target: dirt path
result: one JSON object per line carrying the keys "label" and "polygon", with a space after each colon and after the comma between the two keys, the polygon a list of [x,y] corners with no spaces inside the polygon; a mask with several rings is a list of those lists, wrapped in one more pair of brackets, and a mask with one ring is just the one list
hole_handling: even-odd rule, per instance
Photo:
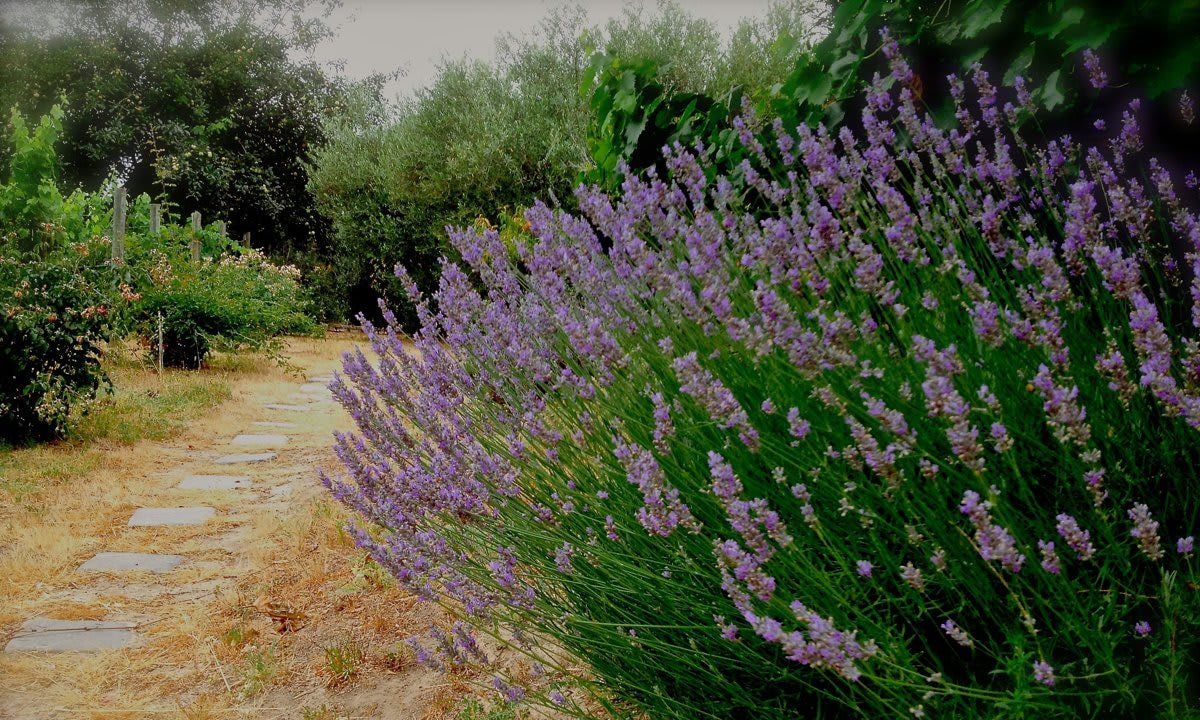
{"label": "dirt path", "polygon": [[443,718],[463,699],[468,678],[449,681],[413,664],[400,639],[420,631],[432,618],[352,545],[342,528],[344,516],[319,486],[317,470],[336,466],[330,447],[331,433],[351,424],[323,386],[342,352],[353,345],[354,338],[292,342],[288,354],[301,373],[293,376],[259,361],[228,370],[233,397],[171,440],[112,447],[89,477],[70,477],[4,513],[0,536],[0,646],[0,717],[5,718],[338,718]]}

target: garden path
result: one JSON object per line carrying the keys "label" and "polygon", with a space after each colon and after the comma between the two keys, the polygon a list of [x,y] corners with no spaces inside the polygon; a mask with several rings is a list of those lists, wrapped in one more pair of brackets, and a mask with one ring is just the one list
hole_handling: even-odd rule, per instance
{"label": "garden path", "polygon": [[355,548],[341,528],[345,518],[319,485],[317,469],[334,467],[330,434],[351,424],[326,387],[340,352],[351,346],[347,341],[303,341],[290,356],[300,365],[305,384],[271,374],[237,380],[234,397],[186,436],[156,446],[143,475],[75,490],[96,494],[95,512],[109,521],[48,526],[46,532],[74,534],[60,572],[51,573],[23,602],[0,615],[0,718],[116,717],[431,718],[448,713],[466,689],[409,662],[398,641],[429,621],[428,614]]}

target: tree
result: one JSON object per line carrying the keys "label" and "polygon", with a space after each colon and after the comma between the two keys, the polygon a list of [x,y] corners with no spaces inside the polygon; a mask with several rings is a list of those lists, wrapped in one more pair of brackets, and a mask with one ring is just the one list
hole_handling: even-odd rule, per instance
{"label": "tree", "polygon": [[[278,0],[260,9],[257,3],[210,0],[140,0],[118,3],[107,0],[66,0],[44,7],[48,19],[12,18],[0,27],[0,108],[17,106],[30,115],[44,114],[51,104],[63,99],[67,109],[61,154],[64,184],[93,188],[115,174],[134,193],[147,192],[183,212],[198,210],[207,217],[225,218],[234,232],[252,231],[256,246],[287,253],[323,248],[328,224],[312,208],[305,162],[324,140],[322,118],[342,104],[342,85],[314,63],[292,58],[327,30],[302,12],[308,5],[301,0]],[[291,30],[277,34],[263,29],[264,19],[282,23]]]}
{"label": "tree", "polygon": [[[374,299],[381,295],[399,306],[402,296],[392,268],[403,263],[413,279],[427,291],[437,285],[439,255],[453,255],[446,241],[445,226],[469,224],[481,217],[496,225],[538,199],[570,206],[574,187],[593,165],[589,152],[589,130],[594,114],[587,93],[588,71],[595,51],[644,59],[662,68],[673,90],[727,92],[741,83],[768,84],[781,82],[806,44],[809,0],[791,0],[774,6],[767,18],[746,22],[733,43],[724,47],[715,24],[689,14],[680,4],[666,1],[647,11],[632,5],[604,27],[590,26],[582,9],[567,7],[552,12],[528,36],[504,35],[498,38],[498,60],[492,64],[452,61],[444,63],[434,82],[394,109],[378,103],[378,93],[364,92],[343,118],[334,118],[326,129],[331,142],[316,155],[310,186],[320,208],[333,224],[340,287],[353,290],[353,309],[374,312]],[[785,31],[792,40],[775,51],[767,68],[761,67],[765,51]],[[650,148],[656,157],[662,144]]]}

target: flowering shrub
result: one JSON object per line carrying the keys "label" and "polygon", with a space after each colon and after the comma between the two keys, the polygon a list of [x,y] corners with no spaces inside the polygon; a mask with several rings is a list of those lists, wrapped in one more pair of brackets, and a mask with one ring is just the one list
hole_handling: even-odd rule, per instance
{"label": "flowering shrub", "polygon": [[98,276],[65,263],[0,255],[0,442],[15,443],[50,439],[64,434],[72,417],[85,410],[107,380],[100,366],[99,348],[110,323],[111,306],[106,295],[97,284]]}
{"label": "flowering shrub", "polygon": [[1034,107],[1019,77],[1009,98],[981,71],[949,81],[958,109],[954,128],[938,127],[913,100],[910,71],[893,42],[884,41],[893,76],[873,82],[858,132],[735,123],[748,159],[732,177],[706,175],[704,155],[676,146],[665,154],[670,178],[626,179],[617,197],[582,188],[579,217],[539,205],[527,212],[531,236],[511,253],[493,229],[451,233],[465,267],[446,262],[435,297],[416,297],[423,324],[413,352],[395,328],[366,327],[376,358],[348,355],[334,391],[358,425],[336,443],[347,477],[325,479],[336,496],[361,514],[356,540],[419,596],[460,608],[465,621],[412,640],[419,657],[437,666],[490,662],[473,633],[487,633],[521,650],[527,665],[493,682],[504,699],[556,706],[581,716],[643,714],[652,717],[1185,717],[1197,712],[1200,609],[1193,535],[1198,515],[1195,468],[1200,466],[1200,226],[1161,163],[1141,156],[1136,101],[1107,141],[1090,148],[1066,137],[1038,144],[1026,131]]}
{"label": "flowering shrub", "polygon": [[156,347],[160,326],[163,334],[163,362],[169,367],[199,368],[214,345],[229,347],[263,347],[275,335],[313,333],[317,328],[306,312],[307,301],[299,284],[300,273],[295,267],[274,265],[262,253],[251,250],[214,259],[206,257],[196,266],[185,256],[179,243],[171,253],[158,249],[158,243],[151,242],[148,250],[138,255],[138,266],[144,275],[139,285],[142,297],[134,309],[138,329],[148,343]]}
{"label": "flowering shrub", "polygon": [[104,339],[118,309],[105,263],[110,248],[91,232],[108,221],[81,190],[64,196],[57,187],[58,160],[53,148],[61,130],[63,113],[57,105],[36,123],[30,123],[15,109],[10,116],[12,151],[6,181],[0,185],[0,443],[17,443],[48,439],[64,434],[72,417],[84,412],[106,380],[100,366],[99,345]]}

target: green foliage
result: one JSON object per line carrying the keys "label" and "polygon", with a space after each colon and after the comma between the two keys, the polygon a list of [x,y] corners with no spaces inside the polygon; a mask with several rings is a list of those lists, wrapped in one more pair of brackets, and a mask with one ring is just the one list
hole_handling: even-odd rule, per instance
{"label": "green foliage", "polygon": [[361,669],[365,659],[365,653],[361,645],[352,639],[344,639],[324,647],[325,659],[325,668],[329,676],[329,684],[334,686],[343,685],[354,679]]}
{"label": "green foliage", "polygon": [[[446,63],[433,83],[393,109],[380,101],[378,87],[368,83],[349,94],[345,114],[331,120],[325,130],[331,142],[315,154],[309,186],[320,210],[333,224],[333,241],[321,282],[356,311],[374,312],[376,298],[383,296],[411,327],[415,318],[394,275],[395,264],[402,263],[420,287],[435,287],[440,255],[454,256],[446,241],[445,227],[470,224],[481,217],[495,223],[514,208],[528,206],[538,199],[571,206],[574,183],[595,162],[606,176],[614,176],[618,158],[657,156],[661,142],[725,119],[729,101],[713,102],[698,93],[731,93],[749,83],[757,96],[782,80],[807,42],[806,12],[814,3],[795,0],[774,6],[766,18],[743,22],[727,49],[722,46],[717,27],[666,1],[650,12],[633,6],[602,28],[589,26],[582,11],[562,10],[550,14],[531,37],[502,36],[498,41],[498,60],[494,65],[456,61]],[[616,81],[621,98],[587,97],[599,77]],[[589,120],[597,103],[606,103],[604,129],[588,134]],[[611,63],[587,60],[596,48],[607,49]],[[684,122],[685,132],[674,133],[671,124]]]}
{"label": "green foliage", "polygon": [[0,187],[0,442],[27,442],[61,436],[86,411],[107,381],[100,365],[102,342],[136,329],[149,341],[161,335],[166,365],[198,368],[212,347],[264,347],[275,334],[315,332],[296,268],[273,265],[260,253],[239,248],[210,225],[197,234],[204,258],[199,264],[190,261],[191,230],[168,223],[156,238],[149,235],[149,196],[142,194],[129,202],[125,262],[114,261],[108,236],[112,223],[111,192],[87,193],[79,189],[64,198],[56,182],[58,159],[55,147],[65,115],[58,106],[34,125],[14,110],[9,180]]}
{"label": "green foliage", "polygon": [[100,388],[107,382],[100,365],[100,344],[106,337],[108,309],[96,275],[79,266],[29,257],[0,257],[0,443],[16,443],[45,440],[65,434],[71,420],[86,410]]}
{"label": "green foliage", "polygon": [[[43,114],[62,96],[71,109],[61,128],[60,185],[95,189],[115,174],[124,178],[131,196],[146,192],[174,207],[200,211],[206,217],[224,217],[238,236],[250,230],[256,246],[281,254],[324,247],[329,226],[314,210],[307,189],[305,162],[324,140],[322,117],[340,105],[340,87],[315,63],[292,60],[292,53],[313,28],[291,36],[265,31],[254,23],[258,3],[238,2],[163,3],[156,0],[128,3],[58,1],[45,7],[50,19],[40,28],[35,18],[0,27],[0,107],[18,106],[32,114]],[[275,11],[303,10],[303,0],[266,3]]]}
{"label": "green foliage", "polygon": [[[231,396],[230,382],[217,375],[195,376],[178,375],[159,379],[152,390],[123,387],[121,381],[129,379],[129,370],[141,370],[143,365],[123,368],[107,360],[104,364],[112,378],[113,393],[100,398],[91,406],[87,415],[69,429],[68,438],[73,441],[90,441],[105,439],[123,443],[132,443],[142,439],[163,441],[189,427],[194,420],[212,410]],[[123,364],[130,365],[136,360],[131,358]]]}
{"label": "green foliage", "polygon": [[[674,27],[687,29],[685,43],[678,36],[679,30],[667,33],[642,28],[640,11],[628,8],[621,28],[610,28],[611,38],[604,52],[594,55],[582,79],[581,92],[588,98],[591,117],[587,135],[589,152],[594,166],[583,175],[584,182],[615,189],[623,178],[622,163],[639,172],[657,166],[661,176],[665,170],[660,164],[662,147],[678,142],[688,146],[701,139],[727,167],[735,166],[744,156],[730,127],[733,116],[745,102],[766,103],[779,96],[797,64],[806,62],[816,29],[824,23],[826,14],[820,3],[796,1],[772,5],[765,18],[744,20],[735,30],[727,48],[722,49],[716,39],[716,28],[709,23],[690,18],[676,6],[666,3],[660,10],[664,19],[675,18]],[[660,37],[657,45],[646,39]]]}
{"label": "green foliage", "polygon": [[[334,250],[329,255],[331,283],[355,310],[372,310],[377,297],[401,298],[393,267],[402,260],[423,288],[436,283],[438,257],[446,252],[445,227],[472,223],[478,216],[496,220],[505,208],[529,203],[537,196],[568,197],[572,181],[587,160],[581,143],[587,116],[573,90],[579,84],[568,68],[585,62],[586,50],[574,38],[577,29],[569,18],[559,17],[559,24],[546,24],[550,46],[509,39],[502,64],[494,67],[480,63],[454,62],[446,64],[433,84],[396,108],[385,107],[372,87],[359,88],[348,105],[348,114],[329,125],[330,144],[318,152],[311,174],[310,187],[319,208],[334,224]],[[559,55],[564,47],[571,48],[572,58]]]}
{"label": "green foliage", "polygon": [[515,709],[510,706],[502,704],[494,704],[486,706],[476,698],[469,698],[458,710],[455,720],[514,720],[518,717]]}
{"label": "green foliage", "polygon": [[246,663],[241,672],[241,684],[240,693],[243,698],[251,698],[263,692],[280,671],[279,663],[273,648],[250,650],[246,655]]}
{"label": "green foliage", "polygon": [[145,280],[138,284],[142,294],[133,309],[137,330],[152,348],[157,347],[161,336],[164,366],[199,369],[213,348],[269,348],[270,339],[281,334],[308,334],[316,331],[316,325],[305,312],[306,303],[298,282],[299,272],[295,268],[274,266],[261,253],[247,251],[239,255],[226,255],[217,260],[204,256],[199,264],[194,264],[178,249],[171,255],[153,247],[146,255],[150,263]]}
{"label": "green foliage", "polygon": [[[878,53],[880,29],[886,25],[912,57],[917,80],[912,90],[936,116],[952,113],[951,99],[939,90],[947,73],[962,73],[977,62],[990,72],[994,82],[1011,83],[1016,75],[1024,78],[1034,102],[1045,111],[1041,123],[1079,136],[1091,131],[1073,111],[1089,106],[1096,98],[1084,84],[1083,50],[1096,49],[1111,80],[1138,88],[1140,93],[1153,99],[1200,83],[1200,65],[1194,62],[1194,39],[1200,28],[1200,2],[1157,0],[1139,3],[1093,3],[1074,0],[973,0],[956,3],[915,0],[848,0],[836,4],[828,17],[815,13],[818,24],[827,23],[828,33],[808,51],[802,47],[789,71],[777,82],[759,81],[771,91],[747,93],[761,115],[781,118],[786,128],[802,123],[835,126],[861,109],[862,90],[874,71],[888,74]],[[606,109],[627,91],[627,81],[618,72],[601,73],[593,94],[592,153],[599,170],[586,178],[614,189],[621,176],[610,169],[623,159],[636,172],[654,166],[645,149],[661,138],[674,138],[687,145],[701,140],[727,171],[743,159],[730,132],[732,115],[698,124],[688,113],[678,112],[676,126],[662,128],[645,143],[630,142],[619,134],[626,126],[636,126],[649,111],[639,106],[628,111],[628,123],[614,123]],[[639,68],[637,88],[663,88],[638,101],[674,109],[722,104],[736,112],[725,87],[681,90],[672,81],[671,69],[635,64],[639,56],[622,54],[606,61]],[[795,33],[780,32],[777,51],[790,46]]]}
{"label": "green foliage", "polygon": [[33,126],[15,109],[11,116],[12,151],[7,182],[0,186],[0,442],[10,443],[43,440],[64,434],[72,420],[84,412],[106,380],[100,365],[99,350],[115,315],[112,281],[103,264],[107,248],[88,235],[95,221],[95,209],[81,192],[64,198],[55,183],[58,164],[54,146],[61,130],[63,111],[57,106]]}
{"label": "green foliage", "polygon": [[585,86],[596,86],[590,101],[595,120],[588,134],[588,144],[595,166],[585,176],[586,182],[615,187],[623,176],[622,163],[635,168],[646,168],[660,164],[662,147],[697,137],[708,137],[727,125],[730,105],[698,93],[669,91],[662,83],[657,65],[651,61],[630,62],[605,54],[598,54],[593,57],[588,74],[584,79]]}
{"label": "green foliage", "polygon": [[13,151],[9,160],[9,182],[0,189],[0,214],[8,231],[17,233],[20,242],[28,249],[32,249],[32,242],[41,226],[54,222],[62,213],[64,200],[57,186],[58,167],[54,146],[61,134],[63,113],[59,106],[55,104],[34,128],[30,128],[21,113],[14,107],[11,112],[10,120]]}

